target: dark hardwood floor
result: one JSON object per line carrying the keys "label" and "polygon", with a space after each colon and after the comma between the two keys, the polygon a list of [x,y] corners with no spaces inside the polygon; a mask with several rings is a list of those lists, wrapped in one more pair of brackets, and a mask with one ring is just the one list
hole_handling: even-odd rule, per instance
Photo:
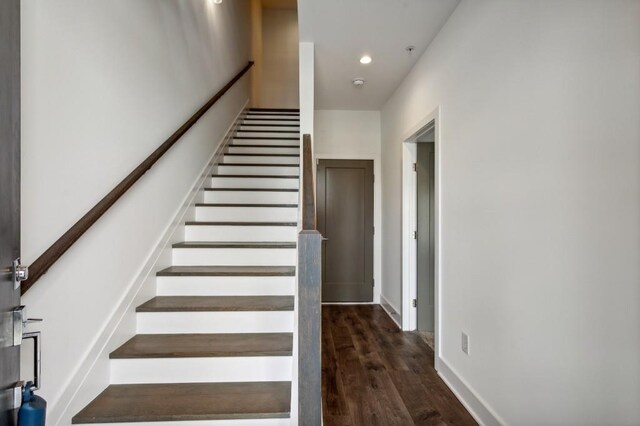
{"label": "dark hardwood floor", "polygon": [[325,305],[322,309],[322,383],[324,424],[328,426],[360,426],[379,425],[383,426],[436,425],[473,425],[477,424],[462,405],[439,377],[433,367],[434,353],[418,334],[401,332],[379,305],[342,306],[338,305]]}

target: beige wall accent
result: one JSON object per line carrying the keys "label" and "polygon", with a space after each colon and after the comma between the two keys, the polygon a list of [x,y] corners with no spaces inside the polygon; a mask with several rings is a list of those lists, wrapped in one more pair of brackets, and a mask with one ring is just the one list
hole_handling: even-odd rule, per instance
{"label": "beige wall accent", "polygon": [[252,58],[254,62],[254,66],[251,73],[251,107],[260,107],[262,74],[263,40],[262,31],[262,11],[263,9],[262,0],[251,0],[251,42]]}
{"label": "beige wall accent", "polygon": [[262,107],[299,108],[299,55],[297,11],[281,9],[262,9],[262,82],[260,86],[259,105]]}

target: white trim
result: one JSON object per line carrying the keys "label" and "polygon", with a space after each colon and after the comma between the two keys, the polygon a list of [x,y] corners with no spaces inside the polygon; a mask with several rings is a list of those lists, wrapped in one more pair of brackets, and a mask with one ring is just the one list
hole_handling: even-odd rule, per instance
{"label": "white trim", "polygon": [[[398,312],[397,308],[392,305],[382,294],[380,297],[381,300],[380,305],[382,308],[388,315],[392,320],[398,327],[402,331],[402,327],[400,321],[398,321],[397,317],[400,317],[400,313]],[[389,308],[393,309],[394,312],[391,312]]]}
{"label": "white trim", "polygon": [[184,233],[184,223],[187,216],[194,216],[194,205],[196,198],[204,196],[203,188],[207,186],[214,168],[233,136],[249,101],[247,100],[225,133],[223,138],[195,181],[159,240],[113,312],[91,347],[87,352],[76,371],[67,383],[59,401],[68,400],[67,404],[61,409],[58,419],[50,419],[53,424],[70,424],[71,417],[104,389],[95,383],[109,383],[109,363],[108,353],[135,334],[135,305],[142,302],[155,293],[155,272],[171,265],[171,244],[177,237],[182,238]]}
{"label": "white trim", "polygon": [[439,365],[438,374],[472,416],[480,425],[487,426],[498,426],[506,424],[485,401],[480,398],[477,394],[445,361],[440,358],[438,363]]}

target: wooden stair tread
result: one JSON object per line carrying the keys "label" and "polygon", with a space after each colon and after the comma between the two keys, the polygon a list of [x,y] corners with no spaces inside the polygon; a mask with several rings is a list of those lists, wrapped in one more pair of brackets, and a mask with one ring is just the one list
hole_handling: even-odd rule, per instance
{"label": "wooden stair tread", "polygon": [[252,107],[247,110],[252,111],[260,111],[279,112],[300,112],[300,109],[292,108],[268,108]]}
{"label": "wooden stair tread", "polygon": [[[264,121],[268,121],[272,120],[274,121],[295,122],[298,126],[300,122],[301,123],[299,115],[295,114],[279,114],[257,113],[253,113],[248,115],[243,118],[243,122],[250,121],[258,121],[256,120]],[[279,118],[264,118],[269,117],[275,115]]]}
{"label": "wooden stair tread", "polygon": [[195,206],[198,207],[232,207],[255,208],[296,208],[299,206],[296,204],[257,204],[235,203],[196,203]]}
{"label": "wooden stair tread", "polygon": [[229,156],[236,157],[234,156],[243,157],[249,156],[264,157],[299,157],[299,154],[288,154],[266,153],[225,153],[224,156]]}
{"label": "wooden stair tread", "polygon": [[[287,140],[300,140],[300,138],[298,137],[252,137],[238,136],[234,136],[233,139],[236,140],[278,140],[282,141]],[[299,146],[295,146],[298,147],[299,149]],[[237,145],[240,146],[242,145]]]}
{"label": "wooden stair tread", "polygon": [[73,418],[72,423],[76,424],[87,423],[109,423],[208,420],[252,419],[259,418],[288,418],[290,410],[290,382],[258,382],[254,383],[196,383],[174,384],[139,384],[111,385]]}
{"label": "wooden stair tread", "polygon": [[281,116],[279,115],[286,116],[300,116],[299,110],[275,110],[277,111],[269,110],[251,109],[246,111],[245,116],[258,115],[276,115]]}
{"label": "wooden stair tread", "polygon": [[299,131],[295,130],[270,130],[250,129],[239,129],[238,132],[243,133],[241,132],[260,133],[300,133]]}
{"label": "wooden stair tread", "polygon": [[237,144],[237,145],[232,143],[228,146],[230,147],[239,148],[237,147],[244,148],[263,148],[288,149],[293,148],[298,149],[301,147],[298,145],[270,145],[264,144],[266,145],[262,145],[246,144],[248,145]]}
{"label": "wooden stair tread", "polygon": [[245,192],[243,191],[258,192],[298,192],[298,189],[280,188],[204,188],[205,191],[238,191]]}
{"label": "wooden stair tread", "polygon": [[217,221],[187,221],[185,224],[188,226],[277,226],[290,227],[297,226],[297,222],[239,222]]}
{"label": "wooden stair tread", "polygon": [[136,312],[207,312],[230,311],[292,311],[294,307],[294,296],[157,296],[137,307]]}
{"label": "wooden stair tread", "polygon": [[266,163],[221,163],[217,165],[220,166],[243,166],[266,167],[299,167],[299,164],[288,164]]}
{"label": "wooden stair tread", "polygon": [[144,334],[135,336],[110,354],[110,359],[155,358],[174,358],[231,357],[272,356],[292,356],[293,333],[243,333],[241,334]]}
{"label": "wooden stair tread", "polygon": [[235,175],[227,175],[213,174],[212,177],[219,178],[265,178],[288,179],[299,179],[299,176],[295,175],[241,175],[243,174]]}
{"label": "wooden stair tread", "polygon": [[[241,126],[258,127],[272,127],[276,128],[281,127],[299,127],[299,124],[287,124],[263,123],[265,124],[259,123],[248,123],[245,122],[241,123]],[[243,130],[238,130],[241,131]]]}
{"label": "wooden stair tread", "polygon": [[173,248],[241,248],[264,249],[296,249],[296,242],[244,242],[246,241],[239,242],[197,241],[180,242],[172,245]]}
{"label": "wooden stair tread", "polygon": [[158,272],[156,276],[295,276],[295,266],[172,266]]}

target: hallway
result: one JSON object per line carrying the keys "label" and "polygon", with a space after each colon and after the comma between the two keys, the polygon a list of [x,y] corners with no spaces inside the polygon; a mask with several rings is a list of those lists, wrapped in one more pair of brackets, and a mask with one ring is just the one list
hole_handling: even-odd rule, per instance
{"label": "hallway", "polygon": [[322,310],[322,383],[324,424],[329,426],[390,425],[476,425],[473,419],[437,374],[433,366],[433,352],[419,335],[400,331],[380,306],[362,305],[358,306],[324,305]]}

